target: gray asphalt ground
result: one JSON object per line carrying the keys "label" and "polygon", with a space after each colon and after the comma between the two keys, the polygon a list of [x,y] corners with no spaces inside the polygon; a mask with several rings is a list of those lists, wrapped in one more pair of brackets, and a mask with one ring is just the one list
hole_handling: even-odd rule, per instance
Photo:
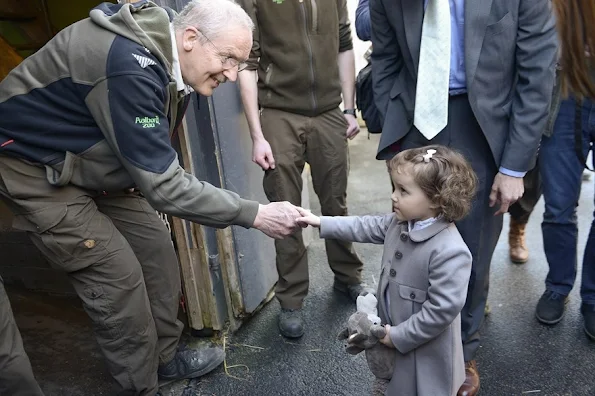
{"label": "gray asphalt ground", "polygon": [[[531,259],[524,265],[512,265],[508,259],[507,233],[508,219],[506,215],[504,230],[493,259],[489,302],[492,310],[482,330],[483,343],[477,357],[482,382],[480,395],[595,396],[595,343],[589,341],[583,332],[578,287],[573,290],[564,320],[555,327],[541,326],[534,317],[535,304],[543,291],[547,265],[543,253],[540,226],[544,206],[540,202],[528,226],[528,242],[531,252]],[[226,338],[227,356],[227,374],[223,366],[199,380],[185,381],[163,389],[166,396],[217,395],[268,396],[277,395],[368,395],[372,379],[362,356],[352,357],[344,352],[343,344],[335,338],[354,307],[346,298],[332,290],[333,275],[326,262],[323,241],[316,238],[309,248],[311,284],[305,308],[307,332],[301,340],[289,342],[278,334],[276,318],[280,305],[274,300],[236,333]],[[91,333],[89,322],[77,301],[28,293],[9,289],[14,310],[39,382],[47,396],[85,396],[114,394],[101,356]],[[362,133],[351,144],[351,171],[348,198],[350,213],[359,215],[384,212],[390,209],[390,186],[384,163],[373,160],[378,136]],[[581,258],[593,211],[593,179],[584,183],[579,209]],[[382,246],[358,244],[356,248],[366,265],[364,275],[368,284],[375,284],[379,271]],[[312,210],[319,213],[316,197],[311,196]]]}

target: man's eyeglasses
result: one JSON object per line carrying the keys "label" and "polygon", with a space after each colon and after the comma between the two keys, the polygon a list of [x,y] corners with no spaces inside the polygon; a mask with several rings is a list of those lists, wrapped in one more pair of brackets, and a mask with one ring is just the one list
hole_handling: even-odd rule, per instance
{"label": "man's eyeglasses", "polygon": [[242,70],[246,69],[247,65],[245,62],[242,62],[229,55],[222,55],[222,53],[216,45],[201,31],[197,29],[211,46],[216,50],[216,52],[220,58],[222,64],[226,70],[238,67],[238,72],[242,71]]}

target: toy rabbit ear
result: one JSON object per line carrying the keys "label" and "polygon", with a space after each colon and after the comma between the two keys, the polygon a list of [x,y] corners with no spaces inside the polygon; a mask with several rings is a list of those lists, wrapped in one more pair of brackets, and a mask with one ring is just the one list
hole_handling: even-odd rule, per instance
{"label": "toy rabbit ear", "polygon": [[349,336],[349,332],[348,328],[344,328],[338,335],[338,339],[341,340],[347,339]]}
{"label": "toy rabbit ear", "polygon": [[360,333],[356,333],[349,336],[348,341],[348,343],[355,344],[365,341],[366,337],[364,334]]}
{"label": "toy rabbit ear", "polygon": [[362,352],[364,349],[354,345],[347,345],[345,348],[346,352],[352,355],[356,355]]}

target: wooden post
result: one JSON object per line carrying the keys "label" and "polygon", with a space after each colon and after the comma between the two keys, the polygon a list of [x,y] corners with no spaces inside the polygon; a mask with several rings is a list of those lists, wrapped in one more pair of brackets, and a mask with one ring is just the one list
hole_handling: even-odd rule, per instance
{"label": "wooden post", "polygon": [[11,70],[21,63],[23,59],[0,35],[0,80],[6,77]]}

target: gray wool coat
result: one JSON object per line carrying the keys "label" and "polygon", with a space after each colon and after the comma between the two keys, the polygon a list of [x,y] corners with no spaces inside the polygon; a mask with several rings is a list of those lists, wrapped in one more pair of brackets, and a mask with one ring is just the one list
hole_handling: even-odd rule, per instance
{"label": "gray wool coat", "polygon": [[426,228],[409,233],[407,223],[398,221],[394,214],[380,216],[321,217],[320,235],[324,238],[369,243],[384,244],[384,248],[378,289],[379,313],[382,323],[391,325],[390,337],[397,351],[394,372],[386,393],[390,396],[455,396],[465,378],[465,371],[461,337],[460,313],[465,303],[472,262],[472,256],[454,224],[441,219]]}

